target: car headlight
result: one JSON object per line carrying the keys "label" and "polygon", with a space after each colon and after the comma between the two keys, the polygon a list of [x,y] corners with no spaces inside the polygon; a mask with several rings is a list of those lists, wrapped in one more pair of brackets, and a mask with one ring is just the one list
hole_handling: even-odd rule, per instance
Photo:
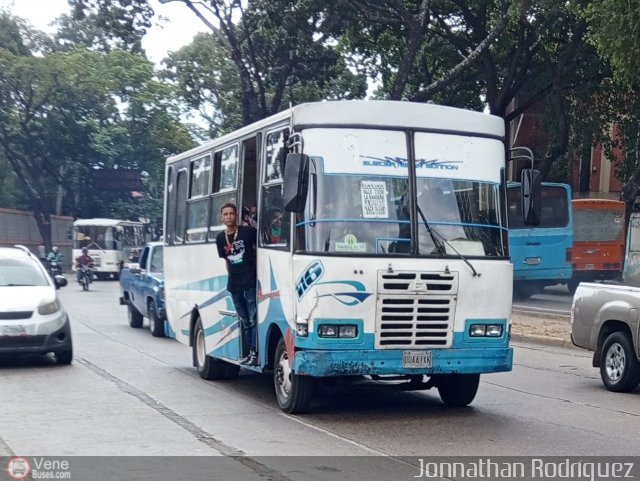
{"label": "car headlight", "polygon": [[155,286],[151,289],[156,293],[157,293],[160,300],[164,301],[165,295],[164,285],[159,285],[161,286]]}
{"label": "car headlight", "polygon": [[60,311],[60,304],[58,300],[57,299],[52,302],[47,303],[39,305],[38,308],[38,313],[41,315],[48,315],[53,314],[59,311]]}

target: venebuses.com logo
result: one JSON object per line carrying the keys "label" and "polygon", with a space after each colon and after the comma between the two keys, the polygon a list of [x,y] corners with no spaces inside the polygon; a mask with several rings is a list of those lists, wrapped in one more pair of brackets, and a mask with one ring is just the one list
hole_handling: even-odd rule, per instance
{"label": "venebuses.com logo", "polygon": [[24,457],[14,456],[7,461],[6,470],[11,480],[20,480],[31,479],[35,480],[46,479],[58,479],[67,480],[71,479],[70,462],[65,459],[58,459],[43,457],[31,457],[28,459]]}
{"label": "venebuses.com logo", "polygon": [[27,478],[31,470],[30,465],[27,459],[20,457],[12,457],[9,461],[6,469],[11,479],[18,480],[22,480]]}

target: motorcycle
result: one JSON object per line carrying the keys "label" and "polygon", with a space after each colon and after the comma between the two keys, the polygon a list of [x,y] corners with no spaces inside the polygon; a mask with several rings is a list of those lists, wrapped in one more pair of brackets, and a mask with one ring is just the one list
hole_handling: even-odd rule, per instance
{"label": "motorcycle", "polygon": [[49,271],[52,278],[55,278],[56,275],[62,275],[62,270],[61,265],[56,261],[53,260],[49,261]]}
{"label": "motorcycle", "polygon": [[93,274],[90,266],[85,265],[81,265],[77,268],[79,272],[78,279],[81,286],[84,291],[89,291],[89,285],[92,281]]}

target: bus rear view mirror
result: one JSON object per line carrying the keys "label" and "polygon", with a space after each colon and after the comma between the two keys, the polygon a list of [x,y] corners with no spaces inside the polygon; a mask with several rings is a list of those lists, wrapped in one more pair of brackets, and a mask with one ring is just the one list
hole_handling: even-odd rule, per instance
{"label": "bus rear view mirror", "polygon": [[523,169],[521,176],[521,200],[523,221],[524,225],[533,226],[539,225],[541,221],[541,180],[539,171],[532,169]]}
{"label": "bus rear view mirror", "polygon": [[307,155],[298,153],[289,153],[287,156],[284,171],[284,209],[289,212],[301,213],[304,209],[308,188],[308,172],[309,158]]}

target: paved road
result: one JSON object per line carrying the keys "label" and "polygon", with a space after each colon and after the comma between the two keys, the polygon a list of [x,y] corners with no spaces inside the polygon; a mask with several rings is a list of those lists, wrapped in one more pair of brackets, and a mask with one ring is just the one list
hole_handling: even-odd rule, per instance
{"label": "paved road", "polygon": [[527,313],[535,313],[546,314],[552,316],[565,317],[569,316],[572,301],[572,297],[565,286],[558,285],[545,288],[543,292],[532,296],[528,299],[518,299],[514,300],[513,308],[514,312]]}
{"label": "paved road", "polygon": [[[246,455],[250,457],[288,454],[326,456],[386,455],[390,456],[461,455],[483,456],[514,455],[637,455],[637,422],[640,415],[640,393],[616,394],[605,391],[586,351],[515,342],[514,372],[484,376],[476,399],[470,408],[446,409],[435,392],[397,392],[369,382],[358,385],[338,385],[320,390],[310,415],[288,417],[277,408],[270,376],[243,373],[238,380],[229,382],[206,382],[199,379],[192,368],[190,349],[173,340],[152,338],[147,329],[137,330],[127,327],[125,309],[117,304],[117,283],[98,281],[90,292],[81,292],[74,283],[61,291],[61,298],[72,315],[76,358],[72,366],[55,366],[50,359],[30,358],[17,361],[0,361],[0,454],[77,455]],[[278,469],[277,463],[261,462],[260,467],[242,465],[254,474],[266,469]]]}

